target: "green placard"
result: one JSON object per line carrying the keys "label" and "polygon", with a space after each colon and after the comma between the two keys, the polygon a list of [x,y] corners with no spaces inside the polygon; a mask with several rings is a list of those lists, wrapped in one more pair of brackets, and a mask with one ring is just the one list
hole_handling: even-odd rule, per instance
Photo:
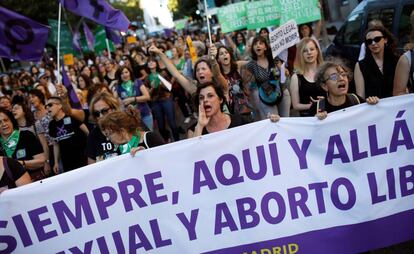
{"label": "green placard", "polygon": [[[61,23],[60,38],[60,53],[61,55],[71,53],[73,53],[72,38],[72,34],[66,22],[62,21]],[[58,20],[48,19],[48,22],[51,27],[50,33],[49,34],[48,43],[55,46],[57,49],[58,28]]]}
{"label": "green placard", "polygon": [[320,12],[318,0],[273,0],[276,5],[281,6],[281,17],[280,24],[284,24],[291,19],[295,20],[298,25],[301,24],[321,19],[321,12]]}
{"label": "green placard", "polygon": [[275,26],[279,25],[280,19],[280,6],[275,4],[274,0],[262,0],[260,1],[248,2],[247,17],[247,29],[253,29],[271,26]]}
{"label": "green placard", "polygon": [[246,2],[239,2],[241,3],[237,3],[225,6],[218,9],[217,14],[222,30],[223,33],[225,33],[237,30],[244,29],[247,27],[247,19],[246,6]]}
{"label": "green placard", "polygon": [[[106,39],[106,37],[107,39],[105,30],[103,26],[98,26],[94,31],[95,40],[94,49],[97,54],[101,54],[104,49],[107,49]],[[112,41],[108,40],[109,46],[111,51],[113,52],[115,49],[113,44]]]}
{"label": "green placard", "polygon": [[188,20],[185,19],[182,19],[174,21],[175,26],[176,30],[180,30],[185,28],[186,21]]}

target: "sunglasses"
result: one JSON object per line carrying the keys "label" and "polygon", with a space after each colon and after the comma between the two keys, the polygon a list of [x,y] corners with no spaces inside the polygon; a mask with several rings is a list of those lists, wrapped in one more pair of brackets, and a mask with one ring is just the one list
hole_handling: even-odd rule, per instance
{"label": "sunglasses", "polygon": [[59,104],[57,103],[51,103],[53,102],[46,104],[45,107],[46,109],[52,107],[54,105]]}
{"label": "sunglasses", "polygon": [[105,108],[99,111],[97,110],[93,112],[93,116],[97,118],[101,116],[101,115],[103,116],[107,114],[111,109],[109,108]]}
{"label": "sunglasses", "polygon": [[330,74],[328,78],[323,82],[325,82],[329,80],[333,81],[337,81],[339,78],[339,76],[342,76],[343,78],[348,77],[348,72],[341,72],[339,73],[334,73]]}
{"label": "sunglasses", "polygon": [[366,45],[370,45],[374,43],[373,42],[377,43],[381,41],[384,37],[385,36],[377,36],[372,39],[366,39],[365,42]]}

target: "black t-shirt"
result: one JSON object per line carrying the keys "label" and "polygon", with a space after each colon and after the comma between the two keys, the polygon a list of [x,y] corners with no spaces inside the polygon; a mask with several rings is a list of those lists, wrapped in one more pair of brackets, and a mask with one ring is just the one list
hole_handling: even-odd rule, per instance
{"label": "black t-shirt", "polygon": [[83,123],[69,116],[65,116],[65,117],[58,121],[52,119],[49,124],[49,134],[59,146],[61,158],[63,166],[64,171],[67,171],[81,167],[86,165],[86,156],[85,151],[87,138],[84,132],[79,128]]}
{"label": "black t-shirt", "polygon": [[[345,102],[342,104],[337,106],[330,104],[328,100],[325,97],[325,111],[328,113],[332,112],[353,106],[361,103],[365,103],[365,100],[361,97],[355,94],[348,94],[347,93]],[[310,112],[314,112],[313,116],[314,115],[316,115],[316,111],[317,104],[315,103],[313,103],[311,109],[310,107]]]}
{"label": "black t-shirt", "polygon": [[142,146],[146,148],[146,149],[158,146],[165,144],[163,139],[158,132],[148,131],[150,132],[145,132],[144,137],[142,142],[140,142],[138,146]]}
{"label": "black t-shirt", "polygon": [[104,136],[99,127],[95,127],[89,134],[87,142],[87,156],[91,159],[98,161],[101,161],[111,157],[116,156],[119,154],[117,150],[118,146],[117,146],[112,143]]}
{"label": "black t-shirt", "polygon": [[[250,123],[252,121],[247,117],[245,117],[241,115],[230,115],[231,121],[229,126],[228,129],[246,124]],[[189,127],[188,129],[194,132],[197,124],[197,121],[196,123]],[[202,132],[202,135],[210,134],[209,133],[207,129],[208,128],[204,128]]]}
{"label": "black t-shirt", "polygon": [[[12,158],[0,157],[0,163],[3,163],[0,167],[4,167],[4,170],[0,170],[0,172],[3,171],[2,175],[0,177],[0,193],[5,190],[8,189],[15,188],[16,186],[15,181],[19,179],[26,171],[22,165]],[[6,161],[9,170],[8,174],[7,170],[4,165]]]}
{"label": "black t-shirt", "polygon": [[31,160],[33,159],[35,155],[41,154],[43,153],[43,149],[40,142],[37,138],[32,132],[28,131],[20,131],[19,140],[18,142],[15,150],[11,157],[17,160]]}

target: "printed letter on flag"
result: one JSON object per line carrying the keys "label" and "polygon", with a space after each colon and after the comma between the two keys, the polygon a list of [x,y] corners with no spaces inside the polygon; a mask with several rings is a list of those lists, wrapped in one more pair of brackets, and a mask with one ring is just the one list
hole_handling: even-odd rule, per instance
{"label": "printed letter on flag", "polygon": [[0,56],[3,57],[19,60],[30,61],[39,61],[43,55],[43,51],[48,37],[49,27],[43,25],[26,17],[1,7],[0,8]]}

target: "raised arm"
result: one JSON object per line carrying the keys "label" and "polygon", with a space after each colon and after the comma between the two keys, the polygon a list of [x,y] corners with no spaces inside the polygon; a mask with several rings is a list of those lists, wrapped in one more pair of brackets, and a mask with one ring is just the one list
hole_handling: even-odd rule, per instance
{"label": "raised arm", "polygon": [[217,53],[217,49],[214,44],[210,47],[209,53],[209,57],[211,65],[213,76],[214,80],[222,87],[226,95],[227,94],[229,93],[229,87],[227,79],[222,75],[219,65],[216,59]]}
{"label": "raised arm", "polygon": [[155,46],[154,45],[149,48],[149,52],[157,55],[160,57],[162,61],[165,65],[167,69],[170,73],[177,81],[188,93],[192,94],[196,91],[196,87],[193,85],[191,81],[187,79],[184,75],[181,74],[175,66],[165,54]]}

